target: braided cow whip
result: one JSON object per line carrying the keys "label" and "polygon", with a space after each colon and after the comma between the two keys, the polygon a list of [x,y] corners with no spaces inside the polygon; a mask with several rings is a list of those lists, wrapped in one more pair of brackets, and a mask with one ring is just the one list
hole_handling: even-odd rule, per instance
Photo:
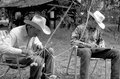
{"label": "braided cow whip", "polygon": [[51,36],[49,38],[47,42],[44,47],[45,49],[47,45],[48,44],[52,37],[53,36],[60,25],[61,23],[64,19],[66,15],[70,9],[73,3],[73,1],[71,4],[64,15],[61,19],[61,20],[54,31],[53,32]]}
{"label": "braided cow whip", "polygon": [[[74,2],[72,0],[72,2],[68,8],[64,15],[61,19],[61,20],[54,31],[53,32],[49,38],[44,46],[45,49],[42,51],[47,50],[48,51],[46,48],[49,42],[55,33],[56,31],[59,27],[62,22],[70,9],[72,6]],[[85,29],[84,29],[80,39],[83,37],[86,27],[88,23],[89,17],[89,12],[87,15],[87,19]],[[73,48],[75,46],[72,46],[72,47],[62,53],[59,54],[55,56],[52,55],[54,59],[55,58],[59,56]],[[91,6],[92,6],[93,0],[91,1],[91,5],[89,9],[88,11],[92,10],[91,9]],[[55,72],[53,69],[53,74]],[[54,66],[55,68],[55,64],[54,62]],[[40,56],[40,53],[39,54]],[[35,58],[35,60],[36,60],[36,59]]]}

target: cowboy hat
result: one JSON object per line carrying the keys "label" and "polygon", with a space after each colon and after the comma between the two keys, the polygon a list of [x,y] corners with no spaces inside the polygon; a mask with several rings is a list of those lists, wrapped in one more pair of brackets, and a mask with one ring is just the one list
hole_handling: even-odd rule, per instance
{"label": "cowboy hat", "polygon": [[103,29],[105,28],[105,24],[103,24],[103,20],[105,19],[105,16],[101,13],[99,11],[95,11],[94,13],[89,12],[89,13],[95,20],[99,26]]}
{"label": "cowboy hat", "polygon": [[43,17],[38,15],[34,15],[34,16],[31,21],[29,20],[24,20],[24,23],[28,24],[33,26],[39,30],[41,30],[42,28],[42,30],[45,34],[49,35],[51,32],[49,28],[46,24],[46,19]]}

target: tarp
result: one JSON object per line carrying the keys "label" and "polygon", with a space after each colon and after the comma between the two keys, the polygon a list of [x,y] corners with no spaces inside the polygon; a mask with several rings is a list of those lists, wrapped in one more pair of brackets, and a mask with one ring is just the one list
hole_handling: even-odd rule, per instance
{"label": "tarp", "polygon": [[0,7],[24,7],[35,6],[43,4],[54,0],[1,0],[0,5]]}

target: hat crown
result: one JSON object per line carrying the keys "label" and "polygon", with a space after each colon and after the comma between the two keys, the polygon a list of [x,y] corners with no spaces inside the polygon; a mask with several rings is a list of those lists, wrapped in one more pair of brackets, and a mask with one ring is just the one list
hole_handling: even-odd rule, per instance
{"label": "hat crown", "polygon": [[99,11],[95,11],[97,12],[94,12],[94,15],[97,21],[101,23],[105,18],[103,14],[102,15]]}
{"label": "hat crown", "polygon": [[41,29],[42,28],[44,27],[42,26],[46,24],[46,19],[45,18],[38,15],[35,15],[32,19],[33,22],[39,25],[40,25]]}
{"label": "hat crown", "polygon": [[43,17],[38,15],[34,15],[34,16],[31,21],[29,20],[24,20],[25,23],[33,26],[39,30],[42,30],[44,33],[49,35],[51,33],[50,29],[46,24],[46,19]]}

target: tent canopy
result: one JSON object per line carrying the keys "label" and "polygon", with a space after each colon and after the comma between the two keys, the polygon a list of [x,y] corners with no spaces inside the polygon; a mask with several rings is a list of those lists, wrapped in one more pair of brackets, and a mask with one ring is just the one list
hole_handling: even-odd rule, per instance
{"label": "tent canopy", "polygon": [[53,1],[54,0],[1,0],[0,5],[0,7],[23,7],[36,6],[38,5],[45,4],[45,3]]}

